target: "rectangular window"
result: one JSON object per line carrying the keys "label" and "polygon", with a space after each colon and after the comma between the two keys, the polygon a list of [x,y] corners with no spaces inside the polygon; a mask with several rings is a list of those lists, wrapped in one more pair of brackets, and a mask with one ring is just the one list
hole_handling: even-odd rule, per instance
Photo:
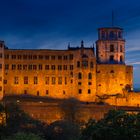
{"label": "rectangular window", "polygon": [[28,65],[28,70],[32,70],[32,65]]}
{"label": "rectangular window", "polygon": [[64,65],[63,68],[65,70],[67,70],[67,65]]}
{"label": "rectangular window", "polygon": [[28,84],[28,77],[26,75],[24,78],[24,84]]}
{"label": "rectangular window", "polygon": [[52,84],[55,84],[56,82],[56,78],[54,77],[52,77]]}
{"label": "rectangular window", "polygon": [[12,64],[12,70],[16,70],[16,65],[14,64]]}
{"label": "rectangular window", "polygon": [[32,60],[32,55],[28,55],[28,59],[31,60]]}
{"label": "rectangular window", "polygon": [[38,70],[42,70],[42,65],[40,63],[38,68],[40,69]]}
{"label": "rectangular window", "polygon": [[91,92],[90,88],[89,90],[88,88],[88,94],[92,93]]}
{"label": "rectangular window", "polygon": [[12,55],[12,59],[16,59],[16,55]]}
{"label": "rectangular window", "polygon": [[58,56],[58,60],[62,60],[62,56]]}
{"label": "rectangular window", "polygon": [[22,57],[23,56],[19,55],[16,57],[20,60]]}
{"label": "rectangular window", "polygon": [[45,84],[49,85],[49,77],[45,77]]}
{"label": "rectangular window", "polygon": [[0,91],[2,91],[2,86],[0,86]]}
{"label": "rectangular window", "polygon": [[27,90],[24,90],[24,94],[27,94]]}
{"label": "rectangular window", "polygon": [[51,60],[55,60],[55,56],[51,56]]}
{"label": "rectangular window", "polygon": [[5,64],[5,70],[8,70],[9,68],[9,64]]}
{"label": "rectangular window", "polygon": [[70,70],[73,70],[73,65],[70,65]]}
{"label": "rectangular window", "polygon": [[37,65],[33,65],[33,70],[37,70]]}
{"label": "rectangular window", "polygon": [[18,70],[22,70],[22,65],[20,64],[18,64],[17,67]]}
{"label": "rectangular window", "polygon": [[73,54],[70,54],[69,57],[70,60],[73,60]]}
{"label": "rectangular window", "polygon": [[51,69],[54,70],[55,70],[55,65],[51,65]]}
{"label": "rectangular window", "polygon": [[81,94],[82,94],[82,89],[79,89],[78,93]]}
{"label": "rectangular window", "polygon": [[49,60],[49,56],[47,54],[45,57],[46,60]]}
{"label": "rectangular window", "polygon": [[18,77],[14,77],[14,84],[19,84],[19,78]]}
{"label": "rectangular window", "polygon": [[45,65],[45,70],[49,70],[49,65]]}
{"label": "rectangular window", "polygon": [[4,80],[4,84],[7,84],[7,80]]}
{"label": "rectangular window", "polygon": [[37,59],[37,55],[33,55],[33,59],[36,60]]}
{"label": "rectangular window", "polygon": [[69,58],[67,56],[63,56],[63,59],[66,60]]}
{"label": "rectangular window", "polygon": [[62,65],[58,65],[58,70],[62,70]]}
{"label": "rectangular window", "polygon": [[23,70],[27,70],[27,65],[23,65]]}
{"label": "rectangular window", "polygon": [[39,55],[39,59],[42,60],[43,59],[43,55]]}
{"label": "rectangular window", "polygon": [[47,91],[46,89],[46,95],[50,94],[49,93],[48,89]]}
{"label": "rectangular window", "polygon": [[62,77],[58,77],[58,84],[62,84]]}
{"label": "rectangular window", "polygon": [[81,82],[78,82],[78,85],[81,85]]}
{"label": "rectangular window", "polygon": [[23,55],[23,59],[27,59],[27,55]]}
{"label": "rectangular window", "polygon": [[88,85],[92,85],[92,82],[88,82]]}
{"label": "rectangular window", "polygon": [[0,57],[1,59],[3,55],[1,54],[3,53],[0,53]]}
{"label": "rectangular window", "polygon": [[5,56],[5,59],[9,59],[9,55],[7,53]]}
{"label": "rectangular window", "polygon": [[38,84],[38,77],[35,76],[34,79],[34,84]]}

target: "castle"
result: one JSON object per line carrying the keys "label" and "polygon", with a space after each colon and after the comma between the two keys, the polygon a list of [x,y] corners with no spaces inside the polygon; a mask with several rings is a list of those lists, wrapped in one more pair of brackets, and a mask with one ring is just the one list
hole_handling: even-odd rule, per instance
{"label": "castle", "polygon": [[73,97],[79,100],[83,101],[94,102],[101,98],[108,96],[113,97],[119,95],[124,98],[125,91],[133,91],[133,66],[129,66],[125,64],[125,41],[123,37],[123,29],[116,27],[111,27],[107,28],[98,28],[98,39],[96,42],[96,53],[94,47],[85,47],[82,40],[80,47],[72,47],[69,45],[67,50],[35,49],[10,49],[5,46],[4,41],[0,41],[0,96],[1,100],[5,95],[16,95],[26,94],[38,96],[42,96],[61,99]]}

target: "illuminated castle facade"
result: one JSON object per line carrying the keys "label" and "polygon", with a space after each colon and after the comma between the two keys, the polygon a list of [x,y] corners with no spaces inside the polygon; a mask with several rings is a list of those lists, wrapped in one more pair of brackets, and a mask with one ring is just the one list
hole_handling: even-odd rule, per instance
{"label": "illuminated castle facade", "polygon": [[89,101],[93,102],[97,100],[97,98],[106,95],[112,95],[124,94],[125,90],[133,90],[133,67],[125,64],[125,41],[123,37],[123,30],[120,28],[113,27],[111,28],[102,28],[98,29],[98,39],[96,42],[96,52],[94,51],[94,47],[85,47],[82,40],[80,47],[74,47],[68,46],[68,50],[54,50],[44,49],[40,50],[30,49],[26,50],[22,49],[8,49],[5,45],[3,41],[0,42],[0,94],[1,98],[6,95],[15,95],[26,94],[38,96],[42,96],[56,98],[65,98],[74,97],[82,101]]}

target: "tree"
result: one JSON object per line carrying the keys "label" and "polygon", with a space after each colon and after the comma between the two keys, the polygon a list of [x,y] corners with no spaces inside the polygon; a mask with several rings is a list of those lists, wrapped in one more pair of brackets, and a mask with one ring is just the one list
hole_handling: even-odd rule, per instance
{"label": "tree", "polygon": [[73,122],[76,122],[78,117],[77,115],[79,111],[80,100],[79,102],[78,100],[74,98],[71,98],[63,100],[60,104],[60,109],[63,115],[63,119],[66,120]]}
{"label": "tree", "polygon": [[27,133],[19,132],[13,135],[8,137],[9,138],[3,139],[6,140],[44,140],[42,138],[37,135],[36,135],[32,133]]}

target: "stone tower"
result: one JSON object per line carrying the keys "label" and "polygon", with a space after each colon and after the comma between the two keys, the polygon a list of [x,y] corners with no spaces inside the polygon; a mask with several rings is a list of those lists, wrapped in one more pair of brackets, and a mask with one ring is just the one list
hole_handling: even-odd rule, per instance
{"label": "stone tower", "polygon": [[125,40],[123,38],[123,29],[116,27],[111,27],[107,28],[99,28],[98,31],[98,40],[96,42],[96,51],[97,59],[97,63],[102,64],[125,64]]}
{"label": "stone tower", "polygon": [[0,41],[0,101],[3,97],[4,89],[3,85],[4,81],[4,50],[5,44],[4,46],[4,41]]}

